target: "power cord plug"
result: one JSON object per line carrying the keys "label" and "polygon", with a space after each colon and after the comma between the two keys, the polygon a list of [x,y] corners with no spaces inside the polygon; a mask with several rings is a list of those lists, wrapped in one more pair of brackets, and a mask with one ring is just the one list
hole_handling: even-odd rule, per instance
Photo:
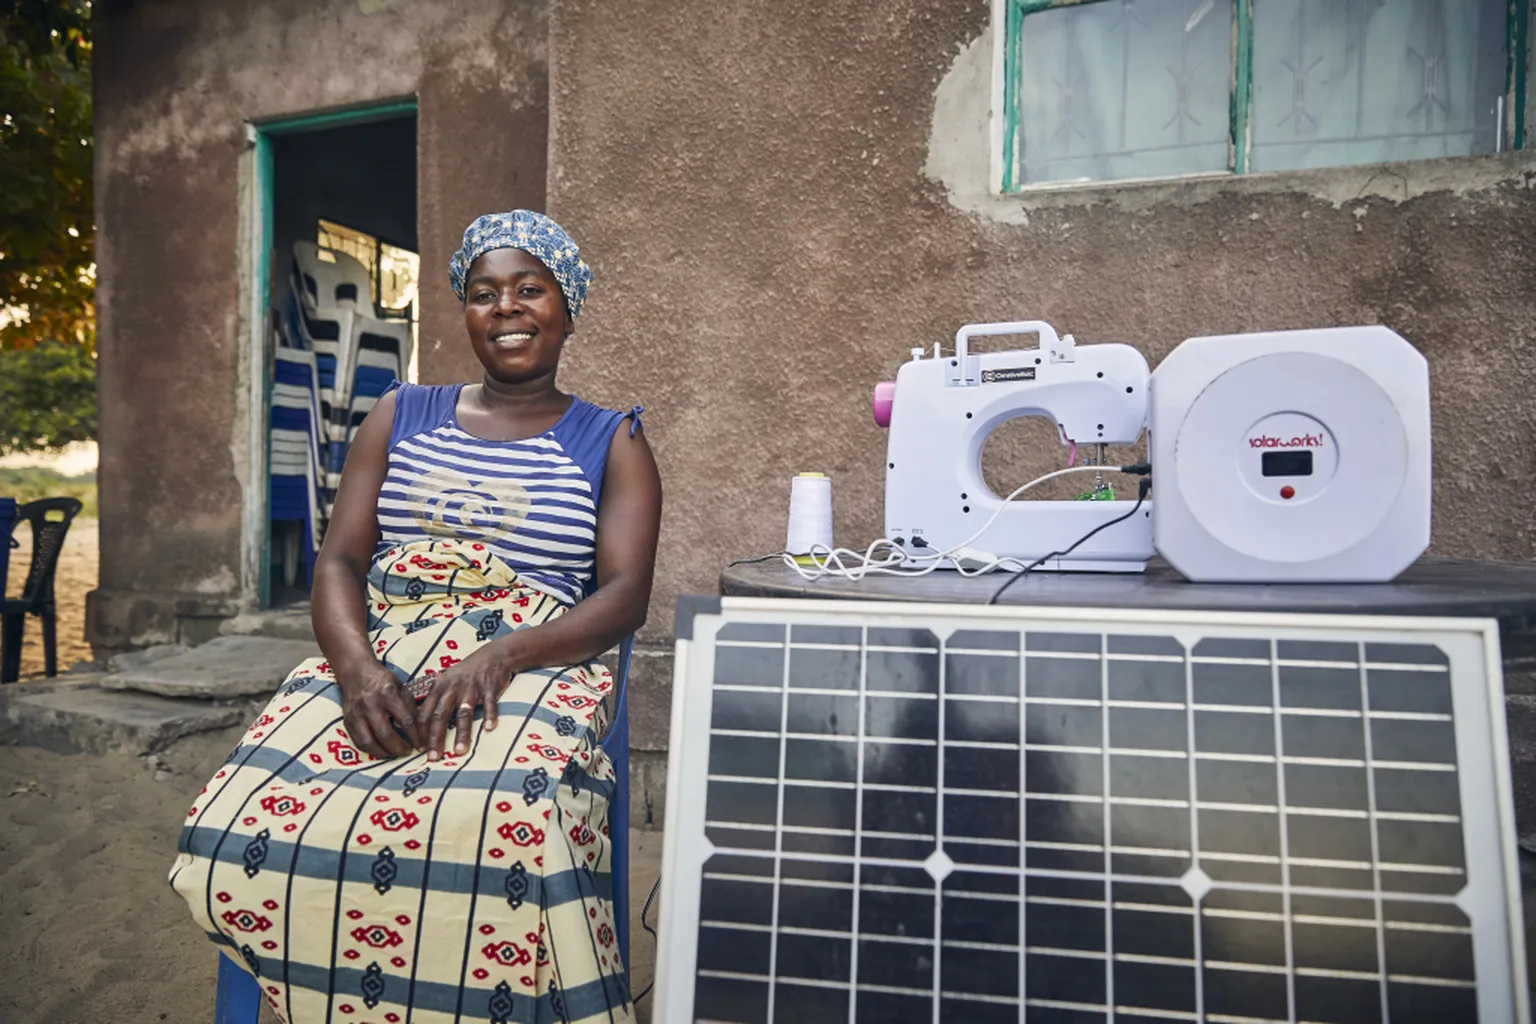
{"label": "power cord plug", "polygon": [[[643,929],[652,936],[653,945],[659,949],[659,937],[657,933],[647,921],[647,917],[661,884],[662,876],[658,875],[642,907],[640,918],[640,923]],[[653,978],[651,983],[646,986],[639,994],[632,997],[631,1004],[637,1004],[652,992],[655,983]]]}
{"label": "power cord plug", "polygon": [[1082,536],[1066,549],[1050,553],[1038,559],[1013,576],[999,588],[988,601],[988,605],[995,605],[1006,590],[1021,578],[1039,566],[1053,559],[1065,557],[1082,544],[1104,530],[1136,515],[1145,501],[1152,487],[1152,479],[1150,474],[1142,477],[1138,483],[1138,497],[1132,509],[1118,517],[1101,524]]}
{"label": "power cord plug", "polygon": [[995,554],[969,547],[958,548],[950,557],[957,567],[968,572],[977,573],[988,571],[999,564],[998,558]]}

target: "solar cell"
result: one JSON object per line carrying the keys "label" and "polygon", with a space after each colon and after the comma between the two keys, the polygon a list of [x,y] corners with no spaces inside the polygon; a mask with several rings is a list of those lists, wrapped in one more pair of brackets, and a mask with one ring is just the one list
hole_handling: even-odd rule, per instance
{"label": "solar cell", "polygon": [[1321,617],[727,599],[680,622],[669,777],[657,1019],[775,1024],[785,1021],[1495,1021],[1528,1020],[1496,625],[1481,620]]}

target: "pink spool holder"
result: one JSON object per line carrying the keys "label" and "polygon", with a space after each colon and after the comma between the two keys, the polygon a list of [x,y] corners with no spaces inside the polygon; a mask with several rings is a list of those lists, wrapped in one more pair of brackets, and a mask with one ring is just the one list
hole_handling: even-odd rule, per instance
{"label": "pink spool holder", "polygon": [[882,381],[875,386],[872,397],[872,414],[877,425],[882,428],[889,428],[896,391],[896,381]]}

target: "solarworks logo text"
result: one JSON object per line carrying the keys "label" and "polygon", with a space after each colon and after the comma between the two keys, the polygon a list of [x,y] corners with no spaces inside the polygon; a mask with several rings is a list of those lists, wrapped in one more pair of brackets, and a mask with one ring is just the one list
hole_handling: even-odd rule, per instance
{"label": "solarworks logo text", "polygon": [[1248,438],[1249,443],[1252,448],[1321,448],[1324,443],[1323,435],[1310,433],[1303,435],[1295,436],[1287,440],[1269,435]]}

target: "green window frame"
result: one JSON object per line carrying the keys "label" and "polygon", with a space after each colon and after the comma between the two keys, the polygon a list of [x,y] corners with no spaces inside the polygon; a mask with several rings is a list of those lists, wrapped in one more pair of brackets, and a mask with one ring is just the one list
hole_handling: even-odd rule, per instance
{"label": "green window frame", "polygon": [[[1054,8],[1111,2],[1119,0],[1006,0],[1003,90],[1002,190],[1006,193],[1063,187],[1067,182],[1018,183],[1018,146],[1020,127],[1021,49],[1024,18]],[[1252,138],[1250,114],[1253,88],[1253,0],[1216,0],[1232,5],[1232,32],[1227,175],[1249,174]],[[1531,0],[1507,0],[1505,84],[1502,137],[1511,141],[1504,151],[1524,149],[1528,35]],[[1126,178],[1095,179],[1091,185],[1111,185]],[[1174,175],[1171,179],[1208,175]]]}

